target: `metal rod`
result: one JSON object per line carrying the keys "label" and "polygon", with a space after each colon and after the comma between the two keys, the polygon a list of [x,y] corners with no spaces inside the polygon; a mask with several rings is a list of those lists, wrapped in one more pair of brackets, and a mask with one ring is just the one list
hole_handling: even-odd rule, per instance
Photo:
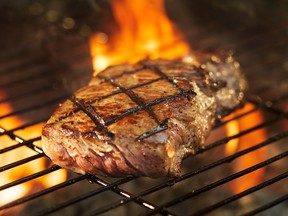
{"label": "metal rod", "polygon": [[71,185],[76,183],[80,181],[88,178],[87,176],[83,175],[80,176],[69,180],[51,187],[30,195],[24,197],[13,201],[7,204],[0,207],[0,211],[1,210],[7,209],[26,202],[47,194],[60,189]]}
{"label": "metal rod", "polygon": [[47,156],[43,153],[39,153],[39,154],[34,155],[24,159],[20,160],[17,161],[4,166],[0,167],[0,172],[3,172],[4,171],[18,166],[29,162],[42,157]]}
{"label": "metal rod", "polygon": [[[21,184],[34,179],[44,175],[48,173],[50,173],[56,170],[60,169],[60,167],[55,165],[51,167],[42,171],[37,172],[33,174],[17,180],[6,184],[1,186],[0,187],[0,191],[17,185]],[[2,210],[1,206],[0,209],[1,210]]]}
{"label": "metal rod", "polygon": [[160,212],[166,208],[174,205],[178,203],[207,191],[219,186],[232,180],[237,178],[254,171],[283,158],[288,156],[288,151],[273,157],[258,164],[243,170],[227,177],[213,183],[205,186],[192,192],[187,193],[184,195],[170,201],[160,206],[152,212],[151,212],[146,215],[151,215],[157,213],[155,212]]}
{"label": "metal rod", "polygon": [[242,215],[245,216],[252,216],[264,211],[277,205],[280,204],[285,201],[288,200],[288,194],[287,194],[283,196],[278,198],[278,199],[273,200],[273,201],[266,204],[258,208],[244,214]]}
{"label": "metal rod", "polygon": [[232,202],[243,197],[252,193],[263,188],[279,181],[283,179],[288,177],[288,172],[286,172],[284,173],[259,184],[242,192],[223,200],[216,203],[210,206],[196,212],[192,214],[193,216],[200,215],[198,216],[204,215],[219,208]]}
{"label": "metal rod", "polygon": [[176,178],[171,179],[165,182],[150,188],[147,190],[137,194],[135,194],[128,198],[122,199],[118,201],[113,203],[108,203],[110,204],[106,206],[99,209],[99,212],[95,210],[94,213],[103,213],[108,211],[112,208],[116,208],[128,203],[129,202],[137,200],[139,197],[143,197],[147,195],[160,190],[167,187],[171,187],[171,185],[173,185],[186,179],[206,171],[220,165],[231,161],[252,151],[273,143],[279,140],[288,136],[288,131],[285,132],[277,135],[261,143],[232,155],[205,166]]}

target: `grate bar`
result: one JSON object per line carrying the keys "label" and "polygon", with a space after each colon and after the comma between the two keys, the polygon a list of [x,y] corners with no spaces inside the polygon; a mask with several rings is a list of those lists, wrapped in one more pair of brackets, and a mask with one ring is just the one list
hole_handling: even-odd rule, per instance
{"label": "grate bar", "polygon": [[275,206],[282,203],[283,202],[287,200],[288,200],[288,194],[285,195],[277,199],[273,200],[273,201],[262,206],[256,209],[255,209],[252,211],[246,213],[242,216],[251,216],[255,215],[259,213]]}
{"label": "grate bar", "polygon": [[[33,142],[37,141],[41,139],[41,137],[37,137],[26,141],[24,141],[19,143],[8,147],[0,150],[0,154],[2,154],[6,152],[10,151],[25,145],[26,146],[32,149],[33,150],[37,151],[37,152],[42,153],[42,149],[41,152],[39,152],[39,149],[41,149],[37,146],[33,145]],[[16,137],[12,138],[16,140],[17,137],[14,135],[12,135]],[[18,138],[20,139],[19,136]]]}
{"label": "grate bar", "polygon": [[3,99],[0,99],[0,103],[7,102],[11,100],[14,100],[19,98],[21,99],[23,97],[29,96],[35,93],[35,92],[40,93],[38,92],[43,92],[47,91],[52,90],[53,86],[51,84],[47,84],[45,87],[45,84],[43,85],[39,88],[35,89],[32,89],[26,92],[16,92],[20,94],[9,96]]}
{"label": "grate bar", "polygon": [[103,213],[108,211],[112,209],[112,208],[116,208],[129,202],[134,201],[141,197],[145,196],[152,193],[175,184],[186,179],[201,173],[218,166],[222,164],[227,163],[252,151],[273,143],[283,138],[288,137],[288,131],[286,131],[266,140],[266,141],[256,145],[244,150],[237,152],[237,153],[230,156],[224,158],[208,165],[202,167],[193,171],[176,178],[168,180],[168,181],[150,188],[147,190],[137,194],[135,194],[129,198],[123,199],[101,208],[101,210],[93,212],[96,213]]}
{"label": "grate bar", "polygon": [[263,85],[257,89],[253,91],[255,95],[256,94],[260,94],[262,92],[272,89],[277,87],[283,83],[287,82],[288,81],[288,77],[283,77],[282,79],[275,82],[273,82]]}
{"label": "grate bar", "polygon": [[[59,73],[60,70],[63,69],[63,65],[59,64],[55,65],[51,66],[53,67],[47,68],[43,68],[46,70],[35,70],[35,72],[25,76],[21,79],[16,80],[12,80],[9,82],[5,82],[0,84],[0,87],[3,88],[11,87],[15,85],[18,85],[25,82],[25,81],[29,81],[38,78],[43,78],[43,76],[51,76],[51,71],[56,74]],[[15,76],[17,76],[16,74]]]}
{"label": "grate bar", "polygon": [[[119,180],[113,183],[109,183],[105,181],[102,179],[97,178],[96,176],[86,175],[88,179],[89,176],[90,181],[94,182],[98,184],[102,187],[93,191],[91,191],[85,194],[79,195],[76,198],[68,200],[65,202],[59,204],[50,208],[43,210],[36,215],[46,215],[62,209],[67,207],[71,205],[86,199],[95,195],[103,192],[109,190],[116,190],[117,186],[121,185],[134,179],[134,177],[129,177],[122,179]],[[127,194],[127,192],[122,191],[122,193],[120,193],[120,195]]]}
{"label": "grate bar", "polygon": [[24,54],[23,53],[23,57],[14,58],[10,59],[11,60],[7,62],[6,60],[4,63],[4,67],[1,63],[0,74],[2,75],[14,73],[19,71],[19,67],[21,70],[25,70],[27,68],[31,67],[31,65],[33,65],[37,64],[41,65],[41,63],[45,61],[45,54],[41,53],[37,54],[39,55],[28,56]]}
{"label": "grate bar", "polygon": [[[45,76],[51,76],[51,74],[55,74],[56,75],[62,70],[65,65],[65,62],[61,62],[56,64],[43,66],[43,70],[42,68],[32,68],[34,72],[26,76],[21,79],[16,80],[12,80],[9,82],[5,82],[0,84],[1,89],[2,88],[9,87],[20,84],[26,81],[31,81],[31,79],[42,78]],[[70,58],[72,59],[67,59],[66,65],[67,65],[72,62],[84,60],[87,58],[87,55],[83,54],[79,54],[72,57]],[[81,69],[84,70],[89,70],[90,72],[91,68],[90,65],[85,67]],[[20,70],[21,72],[25,72],[26,71]],[[11,73],[10,71],[7,72]]]}
{"label": "grate bar", "polygon": [[273,104],[281,102],[287,99],[288,99],[288,94],[286,94],[288,93],[284,94],[279,97],[272,100],[269,101],[273,103]]}
{"label": "grate bar", "polygon": [[43,103],[29,107],[24,108],[10,113],[5,115],[0,116],[0,120],[1,119],[15,115],[16,115],[29,111],[42,108],[49,105],[50,104],[57,104],[58,102],[63,100],[69,96],[70,95],[66,94],[61,96],[60,96],[50,100],[46,101]]}
{"label": "grate bar", "polygon": [[277,115],[280,118],[287,118],[288,116],[288,114],[281,110],[276,108],[271,107],[271,106],[266,103],[262,102],[258,102],[260,101],[254,97],[255,98],[250,97],[249,99],[249,103],[250,102],[254,104],[256,104],[261,107],[261,108],[270,112]]}
{"label": "grate bar", "polygon": [[3,172],[4,171],[15,167],[29,162],[42,157],[47,156],[43,153],[39,153],[39,154],[34,155],[24,159],[20,160],[17,161],[7,165],[0,167],[0,172]]}
{"label": "grate bar", "polygon": [[[90,176],[90,180],[102,186],[101,188],[95,190],[77,197],[73,199],[69,200],[51,208],[42,211],[37,214],[38,215],[44,215],[55,212],[71,205],[79,202],[95,195],[103,192],[109,190],[111,190],[115,192],[119,195],[126,197],[131,197],[131,194],[126,191],[123,190],[118,188],[119,185],[123,184],[135,179],[135,177],[127,177],[123,179],[121,179],[113,183],[109,183],[105,181],[102,179],[100,179],[95,176]],[[145,199],[139,198],[136,203],[149,209],[153,209],[157,207],[153,204],[144,200]],[[90,215],[93,215],[98,214],[97,212],[91,212]],[[168,210],[167,213],[169,213]]]}
{"label": "grate bar", "polygon": [[[270,120],[263,123],[257,125],[246,130],[244,130],[240,132],[237,134],[230,136],[225,137],[225,138],[215,142],[214,143],[204,147],[205,148],[201,149],[196,153],[202,153],[211,149],[217,147],[221,145],[223,145],[230,141],[230,140],[238,138],[253,131],[257,130],[261,128],[266,127],[286,117],[284,116],[278,116]],[[283,133],[287,133],[287,130],[286,132]]]}
{"label": "grate bar", "polygon": [[206,214],[214,210],[234,201],[252,193],[281,180],[288,177],[288,172],[286,172],[282,174],[277,176],[251,188],[233,196],[212,205],[204,209],[192,214],[191,216],[202,215]]}
{"label": "grate bar", "polygon": [[[237,54],[238,52],[237,56],[240,57],[244,55],[247,55],[247,52],[251,53],[249,54],[256,53],[260,53],[261,51],[268,50],[272,50],[272,48],[282,48],[284,44],[285,46],[287,43],[288,42],[279,40],[274,43],[267,43],[266,46],[246,46],[248,47],[244,50],[242,49],[238,49]],[[262,71],[260,70],[258,71],[256,71],[255,74],[260,75],[258,74]],[[259,42],[258,39],[257,42]],[[255,76],[254,73],[253,75]]]}
{"label": "grate bar", "polygon": [[90,197],[100,193],[108,190],[112,190],[119,185],[122,184],[126,183],[134,179],[134,177],[129,177],[122,179],[119,180],[111,184],[101,179],[102,180],[99,179],[95,176],[86,175],[86,177],[90,176],[89,177],[90,180],[102,186],[102,187],[90,192],[79,196],[79,195],[75,198],[62,203],[47,209],[43,210],[37,214],[40,215],[46,215],[62,209],[68,206],[86,199]]}
{"label": "grate bar", "polygon": [[225,121],[221,121],[214,126],[213,129],[216,128],[217,128],[226,124],[231,121],[239,119],[248,115],[259,110],[259,107],[256,107],[246,112],[233,117],[233,118],[230,119]]}
{"label": "grate bar", "polygon": [[[231,48],[236,50],[236,57],[245,64],[251,81],[251,87],[257,90],[252,92],[256,96],[249,101],[258,107],[224,122],[215,125],[215,128],[222,126],[228,122],[242,117],[259,110],[268,114],[269,118],[260,124],[244,131],[236,135],[225,138],[213,143],[205,148],[196,153],[199,154],[224,145],[229,141],[263,128],[270,127],[287,120],[288,114],[273,104],[287,99],[287,93],[278,94],[275,98],[268,101],[273,106],[270,106],[264,99],[263,102],[257,100],[257,94],[263,90],[277,90],[278,84],[287,78],[284,64],[286,60],[284,50],[287,43],[285,40],[280,40],[285,36],[284,24],[275,25],[275,28],[266,27],[267,23],[259,26],[254,23],[237,28],[231,28],[231,31],[225,31],[219,32],[219,23],[224,26],[228,27],[233,25],[230,19],[226,19],[223,24],[222,19],[217,19],[212,22],[204,21],[205,25],[200,25],[201,18],[196,26],[198,31],[192,31],[188,30],[187,36],[192,44],[196,41],[196,47],[212,48]],[[64,39],[69,38],[67,33],[62,40],[51,40],[39,41],[35,44],[32,40],[13,49],[8,45],[4,45],[5,50],[0,53],[0,74],[4,75],[8,75],[6,79],[0,81],[0,86],[7,94],[0,102],[18,103],[27,99],[34,99],[34,97],[28,97],[34,92],[41,96],[49,92],[49,97],[44,100],[49,100],[53,97],[58,97],[61,95],[53,95],[54,90],[52,86],[41,79],[50,76],[54,79],[53,82],[57,80],[56,87],[62,90],[64,85],[56,73],[62,68],[66,69],[66,66],[76,63],[76,67],[85,64],[91,66],[91,62],[86,61],[83,53],[89,53],[88,42],[86,38],[80,41],[74,37],[64,43]],[[41,211],[44,207],[40,205],[39,214],[49,210],[56,214],[60,214],[56,211],[82,201],[85,205],[84,200],[97,194],[101,197],[101,192],[107,191],[112,192],[114,196],[121,195],[120,200],[113,203],[104,203],[104,207],[96,206],[91,208],[91,215],[95,213],[104,213],[126,204],[132,201],[139,204],[149,212],[154,209],[164,215],[173,215],[168,207],[164,206],[158,206],[157,202],[150,204],[144,196],[162,189],[170,187],[174,184],[189,178],[213,168],[229,162],[250,152],[276,142],[277,141],[288,137],[288,133],[283,127],[278,130],[277,135],[270,138],[247,149],[238,152],[234,154],[197,168],[178,178],[168,180],[138,192],[132,194],[122,189],[125,183],[129,182],[129,178],[124,178],[122,183],[115,184],[117,180],[106,181],[105,178],[87,175],[81,175],[73,179],[16,200],[6,205],[13,207],[32,200],[37,204],[37,198],[53,192],[57,195],[57,190],[61,189],[78,182],[88,180],[92,181],[99,185],[90,188],[91,192],[71,198],[65,198],[56,209],[53,207]],[[13,129],[7,130],[0,128],[0,135],[7,135],[18,143],[6,148],[0,149],[0,155],[22,146],[26,146],[39,153],[41,153],[7,165],[0,167],[0,172],[16,167],[18,164],[22,164],[44,156],[42,150],[35,145],[34,141],[40,140],[40,137],[28,140],[20,138],[17,134],[17,130],[36,124],[45,120],[37,121],[48,114],[41,112],[40,118],[39,117],[33,122],[26,123]],[[219,201],[206,209],[201,209],[196,214],[202,211],[209,212],[219,208],[240,198],[240,196],[245,196],[268,185],[287,177],[287,172],[283,173],[285,169],[282,174],[245,191],[234,195],[225,200]],[[24,113],[24,115],[32,113],[34,108],[36,112],[44,111],[59,103],[51,100],[49,104],[42,101],[30,104],[23,104],[10,113],[9,116],[0,116],[0,120],[3,118]],[[287,194],[264,205],[244,215],[254,215],[272,207],[288,199]],[[264,72],[274,71],[278,66],[278,70],[273,78],[278,80],[276,84],[270,81],[266,86],[260,85],[263,80],[261,76],[259,84],[257,78]],[[233,175],[228,174],[222,181],[228,181]],[[65,70],[64,75],[69,75],[68,79],[74,79],[71,74]],[[34,90],[28,87],[35,81],[39,83],[33,86]],[[279,18],[288,18],[279,13]],[[207,190],[214,187],[206,184]],[[262,52],[263,58],[256,55]],[[277,51],[281,56],[273,55]],[[260,7],[256,12],[263,12]],[[110,119],[110,123],[113,123],[115,119]],[[254,78],[257,85],[253,86]],[[98,208],[94,212],[92,208]],[[80,57],[82,62],[78,63]],[[161,49],[165,50],[165,45]],[[255,55],[255,58],[249,58]],[[175,196],[170,199],[176,199]],[[206,33],[209,32],[208,38]],[[61,58],[60,62],[56,61]],[[40,86],[43,81],[44,85]],[[264,66],[262,63],[264,58]]]}
{"label": "grate bar", "polygon": [[[257,64],[249,64],[249,67],[247,64],[247,69],[249,69],[249,71],[253,71],[253,73],[251,73],[247,74],[250,79],[252,79],[259,76],[262,72],[263,74],[263,70],[261,70],[263,64]],[[266,56],[265,63],[266,68],[276,68],[273,66],[280,64],[286,59],[284,54],[280,56],[282,57],[278,58],[267,58]],[[270,45],[269,49],[279,50],[280,52],[281,48],[283,51],[283,46],[286,46],[286,43],[278,42],[273,45]],[[236,59],[241,59],[242,55],[242,52],[239,56],[238,54],[237,57],[241,57]],[[245,58],[242,60],[250,62],[249,59]],[[251,53],[252,53],[258,50],[252,50],[248,52]],[[280,70],[286,70],[281,68],[280,68]],[[282,74],[280,75],[284,75],[286,74]],[[265,47],[263,50],[264,51]],[[263,59],[262,60],[263,62]]]}
{"label": "grate bar", "polygon": [[270,164],[283,158],[288,156],[288,151],[286,151],[269,159],[262,162],[256,165],[250,167],[234,174],[220,180],[214,182],[201,188],[185,194],[185,195],[179,197],[168,202],[164,204],[163,204],[153,211],[145,215],[151,215],[160,212],[166,208],[170,207],[190,198],[212,189],[226,183],[244,175],[245,175],[254,171]]}
{"label": "grate bar", "polygon": [[[5,63],[5,67],[0,68],[0,74],[10,73],[14,73],[24,69],[39,62],[41,66],[42,61],[43,62],[50,61],[51,57],[52,56],[48,53],[44,55],[42,50],[39,49],[40,53],[35,53],[36,50],[33,50],[32,58],[31,56],[30,58],[31,53],[27,52],[25,52],[22,54],[18,56],[13,56],[9,58],[9,62],[1,60]],[[75,43],[71,46],[67,46],[61,47],[58,43],[57,49],[58,50],[54,49],[55,53],[57,50],[57,60],[61,60],[61,64],[63,61],[63,65],[67,65],[71,63],[71,59],[73,60],[80,59],[79,57],[86,55],[90,59],[89,55],[87,55],[87,51],[84,47],[83,44],[78,45],[74,42]],[[70,57],[72,56],[69,54],[75,54],[75,56]],[[12,61],[18,60],[18,62],[14,62]],[[17,54],[19,54],[18,51]],[[65,55],[68,54],[68,56]],[[79,50],[76,49],[81,49]]]}
{"label": "grate bar", "polygon": [[16,131],[24,129],[31,126],[35,125],[39,123],[44,122],[48,119],[46,118],[42,118],[44,119],[35,120],[37,121],[32,121],[26,124],[22,125],[18,127],[16,127],[10,130],[4,130],[0,132],[0,136],[5,135],[10,135],[14,133]]}
{"label": "grate bar", "polygon": [[[74,178],[49,188],[43,190],[38,192],[24,197],[16,200],[0,207],[0,210],[7,209],[34,199],[52,192],[62,188],[65,187],[69,186],[82,180],[87,179],[87,176],[83,175],[80,176],[75,178]],[[53,169],[52,171],[54,171]]]}
{"label": "grate bar", "polygon": [[[246,130],[244,130],[240,132],[237,134],[230,136],[225,137],[225,138],[215,142],[212,144],[206,146],[202,149],[201,149],[196,153],[202,153],[211,149],[217,147],[221,145],[223,145],[230,141],[230,140],[238,138],[244,135],[259,129],[262,128],[268,127],[269,125],[273,124],[282,119],[286,118],[286,115],[280,115],[270,120],[257,125]],[[285,133],[288,131],[284,132]]]}
{"label": "grate bar", "polygon": [[[7,184],[0,186],[0,190],[3,190],[23,183],[34,179],[44,175],[46,174],[54,171],[60,169],[60,167],[55,165],[49,168],[33,174],[17,180],[13,182],[11,182]],[[2,210],[1,206],[0,209],[1,210]]]}

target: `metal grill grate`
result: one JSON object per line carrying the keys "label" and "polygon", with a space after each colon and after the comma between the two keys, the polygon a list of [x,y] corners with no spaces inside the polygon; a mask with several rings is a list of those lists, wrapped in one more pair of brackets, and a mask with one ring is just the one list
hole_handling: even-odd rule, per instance
{"label": "metal grill grate", "polygon": [[[87,215],[108,214],[126,215],[130,213],[145,215],[161,214],[166,215],[203,215],[209,213],[223,215],[224,213],[250,215],[258,213],[269,214],[284,213],[288,208],[287,197],[288,191],[285,183],[287,179],[288,133],[288,112],[287,33],[284,28],[267,29],[232,40],[225,36],[218,35],[213,23],[207,27],[187,32],[188,38],[201,46],[208,48],[223,47],[231,47],[235,49],[236,57],[240,62],[247,75],[251,87],[248,102],[254,106],[246,111],[224,120],[215,126],[205,148],[199,151],[195,156],[187,158],[183,161],[184,172],[181,177],[170,179],[164,178],[154,179],[130,177],[122,178],[112,178],[100,176],[79,175],[69,172],[67,180],[46,188],[34,189],[24,196],[15,200],[0,206],[0,213],[11,215],[21,209],[23,215],[61,215],[65,214],[74,215]],[[3,46],[0,55],[0,160],[7,154],[23,148],[30,149],[33,154],[22,159],[17,159],[0,167],[1,176],[7,171],[29,163],[38,163],[38,158],[47,158],[39,146],[40,133],[28,138],[21,135],[21,131],[31,128],[46,121],[56,106],[70,96],[74,90],[85,84],[90,78],[92,72],[89,48],[85,39],[69,35],[63,37],[44,47],[36,43],[26,43],[14,49],[7,45]],[[258,141],[248,140],[250,146],[229,155],[223,154],[223,150],[229,141],[243,138],[263,129],[267,131],[265,140]],[[16,180],[0,185],[0,193],[15,186],[55,173],[62,168],[50,164],[47,159],[47,167],[30,175],[22,176]],[[264,119],[257,124],[242,130],[234,135],[226,136],[224,127],[230,122],[254,116],[255,113],[262,113]],[[236,180],[241,179],[265,167],[265,176],[257,185],[253,185],[240,192],[232,193],[230,188]],[[235,161],[264,149],[267,153],[261,161],[242,170],[232,171]],[[16,117],[24,120],[11,128],[2,126],[2,122]],[[241,34],[242,29],[233,31],[234,35]],[[270,40],[274,39],[275,43]]]}

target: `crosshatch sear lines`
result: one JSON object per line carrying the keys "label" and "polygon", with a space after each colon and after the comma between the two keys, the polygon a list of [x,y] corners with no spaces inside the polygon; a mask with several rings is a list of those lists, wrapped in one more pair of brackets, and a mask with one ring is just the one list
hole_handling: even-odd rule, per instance
{"label": "crosshatch sear lines", "polygon": [[[153,127],[134,138],[139,141],[167,129],[167,125],[168,119],[160,119],[158,113],[155,113],[153,106],[170,100],[182,97],[189,100],[197,94],[191,88],[187,88],[190,80],[184,81],[183,89],[181,82],[175,82],[174,78],[166,75],[157,66],[145,65],[141,68],[137,67],[127,71],[118,72],[112,76],[107,76],[106,71],[105,70],[92,79],[99,79],[99,85],[95,86],[94,85],[85,87],[77,92],[70,99],[77,108],[68,115],[81,111],[85,113],[93,122],[96,126],[96,130],[102,130],[103,133],[112,138],[112,133],[108,130],[108,126],[117,122],[129,115],[142,111],[146,112],[149,116],[145,118],[151,118],[155,123]],[[95,91],[97,88],[102,89],[103,87],[111,90],[102,95]]]}

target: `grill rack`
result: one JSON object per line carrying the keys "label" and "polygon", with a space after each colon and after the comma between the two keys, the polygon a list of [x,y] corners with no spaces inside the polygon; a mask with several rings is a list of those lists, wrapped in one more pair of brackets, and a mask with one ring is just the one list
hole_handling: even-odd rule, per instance
{"label": "grill rack", "polygon": [[[86,199],[99,195],[107,191],[120,195],[120,199],[94,209],[87,214],[92,215],[114,211],[119,207],[128,205],[130,203],[135,203],[145,210],[143,214],[149,215],[158,213],[166,215],[168,214],[177,215],[170,207],[193,197],[196,197],[203,193],[211,190],[262,167],[280,160],[284,160],[287,155],[287,148],[283,152],[272,157],[254,166],[228,176],[187,193],[181,196],[177,196],[170,200],[161,204],[149,201],[148,195],[173,186],[186,180],[219,166],[230,162],[257,149],[283,141],[287,142],[288,133],[287,128],[275,134],[270,135],[265,141],[258,143],[247,149],[225,157],[203,166],[193,169],[182,176],[174,179],[165,179],[161,182],[141,192],[135,193],[123,188],[127,183],[135,181],[140,178],[133,177],[129,177],[117,179],[108,179],[100,176],[82,175],[78,176],[73,174],[68,180],[60,184],[54,186],[26,196],[8,204],[0,207],[0,210],[8,210],[21,204],[31,202],[38,198],[61,189],[84,182],[88,184],[92,190],[72,198],[65,200],[59,204],[42,209],[34,213],[36,215],[44,215],[50,213],[57,213],[66,208],[78,203],[85,202]],[[210,144],[206,148],[199,151],[196,156],[209,152],[218,147],[224,145],[230,140],[244,136],[256,130],[269,127],[283,121],[287,121],[288,116],[287,109],[276,106],[283,102],[287,104],[287,92],[282,94],[278,98],[266,99],[265,92],[277,90],[281,84],[287,82],[288,76],[283,71],[277,78],[275,82],[257,84],[249,96],[249,102],[254,104],[256,108],[233,118],[225,122],[220,123],[214,128],[216,129],[224,125],[228,122],[242,117],[251,113],[259,111],[273,117],[256,126],[229,137],[225,137]],[[26,146],[36,152],[36,155],[15,162],[1,167],[0,172],[2,172],[45,156],[41,149],[34,142],[39,141],[40,137],[26,140],[16,134],[15,132],[45,121],[48,117],[48,113],[40,118],[36,118],[18,127],[8,130],[4,128],[0,128],[0,137],[6,135],[18,143],[0,150],[0,154],[12,151],[22,146]],[[68,64],[82,56],[85,63],[87,60],[87,51],[85,43],[77,41],[76,46],[79,50],[72,52],[77,54],[74,57],[68,56],[65,61],[65,54],[71,53],[71,46],[66,47],[57,46],[64,54],[63,61],[58,65],[53,64],[52,67],[47,69],[47,65],[39,70],[30,76],[26,75],[18,80],[3,82],[1,79],[0,90],[17,86],[29,81],[52,75],[49,73],[57,72],[56,68],[63,69],[63,65]],[[191,213],[194,215],[201,215],[215,210],[256,191],[287,178],[287,171],[286,171],[240,193],[229,196],[229,197],[204,208]],[[71,93],[64,92],[63,94],[54,98],[45,100],[35,105],[31,104],[27,107],[12,111],[4,115],[0,116],[0,120],[49,106],[50,111],[60,102],[67,98]],[[20,63],[10,65],[5,63],[7,67],[1,68],[0,75],[10,76],[11,71],[17,74],[23,71],[23,67],[42,61],[37,55],[33,54],[32,58],[28,57],[20,57]],[[265,203],[249,211],[245,212],[245,215],[251,215],[268,210],[281,204],[287,206],[287,190],[282,195]],[[19,100],[36,92],[56,90],[54,85],[44,86],[28,91],[18,92],[14,95],[5,97],[0,99],[0,105],[6,102],[11,102]],[[0,186],[0,191],[31,180],[55,171],[62,168],[54,165],[44,170],[5,185]],[[274,44],[269,44],[269,46],[254,46],[249,49],[242,49],[246,52],[239,52],[238,58],[244,62],[249,60],[242,56],[248,53],[258,53],[262,50],[271,49],[273,50],[279,47],[288,45],[286,41],[278,40],[281,42]],[[246,40],[241,40],[241,45],[250,43],[260,40],[267,41],[271,36],[280,33],[275,29],[275,31],[262,33]],[[1,55],[2,63],[6,61],[9,57],[18,59],[18,52],[12,52],[11,56]],[[274,59],[264,65],[275,67],[280,62]],[[248,74],[248,79],[253,79],[259,77],[258,72]],[[86,70],[92,73],[90,66],[82,68],[80,70]],[[57,83],[57,88],[65,87],[65,83]],[[22,53],[26,53],[27,48],[29,52],[31,48],[24,47]],[[80,75],[76,73],[72,75],[77,80]],[[260,67],[259,64],[253,64],[254,68]],[[197,39],[201,38],[201,34],[197,34]],[[100,185],[98,188],[94,189],[95,184]],[[263,100],[257,99],[260,94]],[[87,180],[94,183],[90,185]],[[83,62],[80,66],[87,65]]]}
{"label": "grill rack", "polygon": [[[146,191],[136,194],[130,195],[129,192],[117,188],[126,182],[131,181],[136,177],[129,177],[118,180],[112,183],[107,182],[98,177],[89,175],[83,175],[72,178],[63,183],[17,200],[1,207],[0,210],[6,209],[34,199],[45,194],[66,186],[77,183],[79,181],[86,180],[88,179],[104,187],[90,192],[74,199],[69,200],[57,206],[47,209],[38,215],[43,215],[57,211],[72,204],[80,201],[84,199],[102,192],[105,190],[112,190],[126,198],[111,204],[107,207],[102,208],[92,213],[98,214],[132,201],[139,203],[147,208],[163,214],[173,214],[163,208],[175,204],[178,202],[201,193],[207,190],[209,190],[233,179],[246,174],[283,158],[288,156],[288,151],[286,151],[254,166],[232,175],[192,192],[188,193],[183,197],[179,197],[165,205],[157,206],[145,201],[141,197],[153,192],[172,185],[187,178],[191,177],[221,164],[226,163],[249,152],[284,138],[288,136],[288,130],[270,138],[263,142],[250,148],[237,153],[200,168],[175,179],[168,180],[168,181]],[[255,191],[274,183],[280,180],[288,177],[288,171],[267,181],[263,182],[256,187],[251,188],[241,193],[235,195],[225,200],[219,202],[201,212],[196,213],[193,215],[202,215],[219,207],[240,198],[241,197]],[[15,182],[1,187],[0,190],[22,183],[54,171],[61,168],[55,165],[40,172],[39,172]],[[42,152],[36,155],[16,162],[5,167],[1,167],[1,172],[14,166],[25,163],[40,157],[46,157]],[[255,212],[265,210],[265,206],[271,207],[287,200],[287,195],[285,195],[263,206],[262,208],[256,209],[246,215],[251,215]],[[206,151],[218,145],[222,145],[227,142],[227,139],[231,139],[241,135],[238,134],[234,137],[229,137],[216,143],[201,151]],[[22,144],[36,149],[39,147],[33,146],[32,142],[38,140],[41,138],[39,137],[32,140],[28,140]],[[256,127],[262,127],[268,124],[267,123]],[[6,152],[11,149],[5,149]]]}

